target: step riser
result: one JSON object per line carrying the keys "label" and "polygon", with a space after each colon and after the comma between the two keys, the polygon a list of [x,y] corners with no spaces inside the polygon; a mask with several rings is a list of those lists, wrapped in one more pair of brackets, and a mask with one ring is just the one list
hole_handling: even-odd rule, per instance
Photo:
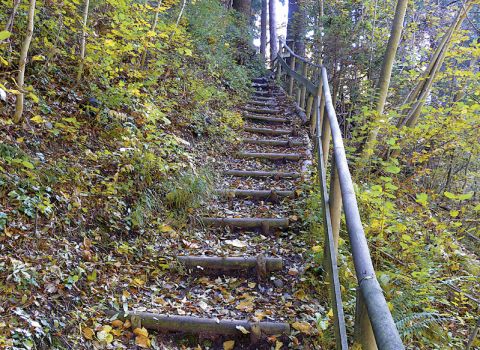
{"label": "step riser", "polygon": [[276,202],[284,198],[294,198],[295,196],[294,191],[286,191],[278,190],[280,191],[270,190],[217,190],[216,192],[217,194],[230,199],[239,198],[247,198],[257,200],[264,200],[269,201]]}
{"label": "step riser", "polygon": [[243,143],[246,144],[250,144],[267,146],[282,147],[297,147],[304,146],[304,143],[302,142],[295,141],[291,140],[287,141],[276,140],[272,140],[264,139],[266,140],[258,139],[243,139]]}
{"label": "step riser", "polygon": [[269,117],[265,116],[249,115],[244,115],[243,118],[246,119],[252,120],[254,122],[273,123],[283,124],[290,123],[290,120],[283,118]]}
{"label": "step riser", "polygon": [[259,153],[237,153],[237,157],[239,158],[246,159],[261,159],[273,161],[278,161],[282,160],[289,161],[298,161],[303,158],[302,155],[298,154],[289,154]]}
{"label": "step riser", "polygon": [[243,129],[247,132],[256,133],[258,134],[271,135],[279,136],[284,135],[290,135],[294,136],[296,134],[294,130],[275,129],[259,128],[254,128],[246,127]]}
{"label": "step riser", "polygon": [[[258,257],[221,257],[199,256],[181,256],[176,259],[186,267],[192,269],[198,269],[198,267],[208,270],[223,271],[238,271],[255,269],[258,265]],[[268,273],[282,270],[283,266],[283,260],[280,258],[273,258],[265,257],[265,264],[266,272]]]}

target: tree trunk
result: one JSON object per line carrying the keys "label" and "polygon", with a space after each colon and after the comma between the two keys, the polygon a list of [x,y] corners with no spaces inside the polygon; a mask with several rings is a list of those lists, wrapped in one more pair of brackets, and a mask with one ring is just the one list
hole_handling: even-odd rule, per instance
{"label": "tree trunk", "polygon": [[268,0],[262,0],[261,21],[261,27],[260,48],[260,53],[264,61],[266,60],[266,56],[267,36],[267,22]]}
{"label": "tree trunk", "polygon": [[12,8],[12,12],[9,17],[8,21],[5,27],[5,31],[7,31],[12,32],[14,21],[18,8],[20,4],[20,0],[14,0],[13,6]]}
{"label": "tree trunk", "polygon": [[89,5],[90,1],[86,0],[84,6],[83,16],[82,27],[81,51],[80,54],[80,63],[77,75],[77,84],[79,84],[83,75],[84,67],[85,52],[86,46],[87,26],[89,9]]}
{"label": "tree trunk", "polygon": [[[154,32],[156,31],[156,26],[157,28],[159,18],[160,8],[162,4],[162,0],[160,0],[155,11],[155,14],[153,22],[151,31]],[[148,53],[148,49],[145,49],[145,50],[142,55],[142,57],[140,63],[140,67],[143,67],[145,64],[146,58]]]}
{"label": "tree trunk", "polygon": [[306,14],[305,5],[298,0],[290,0],[289,3],[288,17],[287,30],[287,43],[297,54],[301,56],[305,56],[305,46],[306,24]]}
{"label": "tree trunk", "polygon": [[22,45],[19,63],[19,69],[17,79],[17,87],[20,92],[17,96],[16,101],[16,107],[14,117],[14,122],[18,123],[22,120],[24,105],[24,94],[23,89],[25,74],[25,69],[28,56],[28,52],[33,35],[36,0],[30,0],[28,15],[28,23],[26,36]]}
{"label": "tree trunk", "polygon": [[405,126],[409,127],[413,127],[416,123],[426,99],[429,93],[434,80],[443,63],[446,53],[450,45],[453,34],[458,31],[475,1],[471,0],[463,4],[456,17],[446,34],[443,37],[440,43],[434,53],[427,68],[420,78],[418,83],[408,96],[404,104],[412,105],[407,114],[399,120],[397,127]]}
{"label": "tree trunk", "polygon": [[385,105],[389,87],[394,60],[401,37],[408,0],[398,0],[396,7],[394,19],[392,25],[390,37],[387,46],[377,87],[377,92],[378,96],[376,106],[376,112],[373,122],[374,124],[367,138],[362,154],[362,160],[366,160],[373,152],[379,130],[379,122],[382,117]]}
{"label": "tree trunk", "polygon": [[273,62],[277,55],[278,51],[277,33],[276,28],[277,24],[276,19],[276,9],[277,1],[275,0],[269,0],[269,19],[270,41],[270,61],[272,62],[272,66],[273,66]]}
{"label": "tree trunk", "polygon": [[250,20],[251,14],[251,0],[233,0],[232,8],[236,10],[245,16],[247,20]]}

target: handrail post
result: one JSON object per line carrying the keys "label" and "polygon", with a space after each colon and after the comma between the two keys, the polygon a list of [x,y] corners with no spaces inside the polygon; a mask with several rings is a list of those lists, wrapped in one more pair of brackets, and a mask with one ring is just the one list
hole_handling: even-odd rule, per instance
{"label": "handrail post", "polygon": [[[289,86],[288,91],[289,96],[292,96],[293,92],[294,83],[294,79],[293,76],[290,76],[289,82]],[[293,72],[295,69],[295,63],[296,59],[295,56],[291,55],[290,64],[290,68]]]}
{"label": "handrail post", "polygon": [[[302,87],[302,83],[298,83],[296,89],[296,103],[300,108],[300,100]],[[302,72],[305,65],[305,63],[301,61],[300,60],[299,65],[302,68],[298,70],[301,72]]]}
{"label": "handrail post", "polygon": [[[299,107],[302,109],[306,108],[305,107],[306,89],[306,85],[301,86],[300,95]],[[302,76],[307,79],[307,64],[305,63],[303,63],[302,68]]]}
{"label": "handrail post", "polygon": [[[324,160],[325,163],[327,163],[329,154],[329,148],[331,137],[330,131],[331,132],[329,116],[323,118],[322,129],[322,145]],[[324,113],[322,109],[321,108],[321,113]]]}
{"label": "handrail post", "polygon": [[360,344],[363,350],[378,350],[373,331],[371,323],[369,318],[367,309],[362,296],[359,288],[357,289],[356,298],[355,325],[354,326],[354,343]]}
{"label": "handrail post", "polygon": [[[279,60],[277,60],[277,64],[276,79],[277,83],[279,83],[281,79],[282,69],[281,65]],[[280,37],[279,37],[278,41],[279,41],[277,58],[278,57],[282,57],[283,43]]]}
{"label": "handrail post", "polygon": [[310,121],[312,117],[312,111],[313,103],[314,99],[312,94],[308,94],[308,97],[306,107],[306,113],[307,121]]}
{"label": "handrail post", "polygon": [[341,221],[342,203],[342,199],[337,167],[336,162],[335,155],[333,154],[331,162],[331,171],[329,200],[329,204],[331,216],[332,232],[334,245],[336,254],[338,253],[339,237]]}

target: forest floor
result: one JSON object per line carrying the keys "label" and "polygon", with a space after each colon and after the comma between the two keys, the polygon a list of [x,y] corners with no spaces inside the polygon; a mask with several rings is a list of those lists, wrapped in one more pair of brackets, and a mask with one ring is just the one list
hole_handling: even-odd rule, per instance
{"label": "forest floor", "polygon": [[[214,180],[199,209],[187,209],[187,214],[165,217],[157,229],[148,229],[137,235],[114,237],[99,229],[81,239],[77,232],[64,233],[59,230],[44,236],[51,229],[41,221],[35,229],[36,235],[23,235],[20,230],[8,231],[0,242],[10,253],[0,259],[6,283],[1,290],[6,299],[0,307],[3,316],[0,325],[1,332],[13,334],[13,342],[26,348],[43,348],[90,349],[113,348],[198,349],[285,348],[314,349],[318,331],[317,323],[329,318],[326,295],[311,278],[312,266],[311,246],[316,243],[300,219],[299,205],[305,198],[304,181],[309,179],[309,140],[306,128],[301,126],[292,102],[283,95],[274,96],[274,108],[280,108],[280,114],[268,116],[288,118],[288,122],[276,125],[246,121],[244,127],[260,127],[274,129],[296,129],[292,136],[263,136],[240,130],[236,142],[219,144],[214,150],[211,144],[197,143],[196,159],[190,159],[213,174]],[[130,322],[115,321],[103,312],[113,309],[128,312],[149,312],[167,315],[194,316],[215,319],[285,322],[291,325],[291,335],[271,335],[255,346],[240,330],[237,336],[162,334],[141,328],[133,329]],[[180,255],[235,257],[256,257],[260,254],[283,259],[283,268],[260,280],[254,270],[229,273],[217,273],[200,269],[188,269],[177,262]],[[230,227],[212,228],[202,224],[201,217],[289,218],[288,229],[234,229]],[[294,190],[294,197],[276,201],[256,201],[250,198],[229,198],[214,193],[216,189]],[[256,179],[221,175],[228,170],[253,170],[295,172],[303,174],[297,179],[270,178]],[[238,151],[303,154],[300,161],[255,160],[235,157]],[[285,147],[243,144],[242,139],[254,138],[297,141],[302,145]],[[6,340],[5,345],[12,344],[12,340]],[[12,271],[4,269],[12,264]],[[34,346],[33,338],[39,339]]]}

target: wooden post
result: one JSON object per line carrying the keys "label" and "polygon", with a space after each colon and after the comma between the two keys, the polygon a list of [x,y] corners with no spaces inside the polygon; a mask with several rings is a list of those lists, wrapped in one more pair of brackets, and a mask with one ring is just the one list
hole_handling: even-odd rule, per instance
{"label": "wooden post", "polygon": [[[279,84],[281,80],[282,68],[282,67],[279,61],[277,59],[277,63],[276,80],[278,84]],[[277,57],[280,58],[284,57],[282,55],[282,53],[283,47],[281,38],[279,38],[278,41],[279,41],[278,48],[278,53]]]}
{"label": "wooden post", "polygon": [[[303,109],[305,108],[306,94],[306,87],[304,84],[301,88],[300,95],[300,100],[299,107]],[[308,66],[304,61],[302,68],[302,76],[308,79],[307,74],[307,70]]]}
{"label": "wooden post", "polygon": [[329,115],[323,115],[324,113],[324,106],[320,106],[321,120],[323,121],[322,126],[322,146],[325,165],[328,161],[329,152],[329,148],[331,137],[331,130],[330,126]]}
{"label": "wooden post", "polygon": [[329,195],[329,204],[331,217],[331,221],[333,241],[334,246],[335,250],[335,256],[337,256],[338,250],[340,226],[341,222],[342,200],[341,190],[339,181],[338,176],[338,171],[336,165],[335,158],[333,155],[331,163],[331,173]]}
{"label": "wooden post", "polygon": [[312,94],[309,94],[308,97],[307,101],[306,110],[307,121],[311,121],[312,117],[312,111],[313,101],[314,99]]}
{"label": "wooden post", "polygon": [[355,322],[354,339],[354,343],[361,345],[362,350],[378,350],[375,339],[373,331],[368,315],[367,309],[364,303],[359,289],[357,289],[356,306]]}
{"label": "wooden post", "polygon": [[[300,101],[302,85],[303,84],[299,83],[297,84],[296,93],[296,103],[300,108]],[[300,68],[299,71],[302,72],[303,70],[303,66],[306,64],[300,61],[301,70]]]}
{"label": "wooden post", "polygon": [[[294,82],[294,80],[293,76],[290,76],[289,82],[289,86],[288,93],[291,97],[293,93]],[[295,71],[295,63],[296,59],[294,55],[293,57],[293,54],[291,54],[290,65],[290,69],[294,71]]]}

